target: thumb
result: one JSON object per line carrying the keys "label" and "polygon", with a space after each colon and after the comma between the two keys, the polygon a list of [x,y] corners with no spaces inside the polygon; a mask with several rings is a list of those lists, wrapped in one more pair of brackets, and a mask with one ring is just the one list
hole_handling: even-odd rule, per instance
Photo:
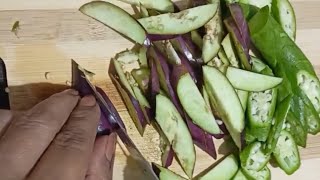
{"label": "thumb", "polygon": [[113,172],[113,168],[115,152],[116,144],[116,135],[117,134],[113,133],[108,136],[102,136],[97,138],[95,142],[93,151],[88,170],[86,176],[85,180],[112,180]]}

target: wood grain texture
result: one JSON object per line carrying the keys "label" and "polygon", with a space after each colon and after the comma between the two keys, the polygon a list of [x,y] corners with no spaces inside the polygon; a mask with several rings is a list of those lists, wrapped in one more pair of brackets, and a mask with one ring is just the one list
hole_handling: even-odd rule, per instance
{"label": "wood grain texture", "polygon": [[[147,128],[144,137],[140,137],[132,122],[120,97],[108,76],[106,71],[110,60],[117,52],[133,46],[130,42],[108,28],[81,14],[77,9],[84,3],[91,0],[70,0],[66,1],[48,0],[30,0],[26,3],[22,0],[1,0],[0,11],[0,55],[7,64],[13,110],[22,110],[30,107],[53,93],[64,89],[70,80],[71,58],[76,60],[84,67],[96,73],[95,82],[107,92],[124,120],[131,137],[149,161],[159,162],[159,137],[152,127]],[[298,26],[297,43],[309,58],[315,67],[320,76],[320,56],[318,43],[320,42],[320,0],[291,0],[296,11]],[[320,179],[320,174],[316,168],[320,161],[320,136],[310,136],[308,140],[308,148],[300,150],[303,161],[301,169],[294,175],[290,179],[299,179],[303,178],[309,180]],[[120,141],[117,147],[114,174],[114,180],[143,179],[141,171],[127,153]],[[195,173],[196,174],[215,162],[197,148],[197,161]],[[289,179],[283,172],[278,169],[272,169],[273,179]],[[16,20],[20,20],[20,29],[16,37],[11,31],[12,25]],[[111,0],[125,9],[132,13],[130,6],[118,1]],[[216,141],[221,152],[225,148],[226,144],[221,145],[222,141]],[[183,172],[175,162],[172,168],[179,173]],[[45,72],[50,72],[46,79]]]}

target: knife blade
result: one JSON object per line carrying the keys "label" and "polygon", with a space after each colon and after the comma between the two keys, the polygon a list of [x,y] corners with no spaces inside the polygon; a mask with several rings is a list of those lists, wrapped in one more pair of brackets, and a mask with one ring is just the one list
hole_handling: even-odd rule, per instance
{"label": "knife blade", "polygon": [[[144,179],[151,180],[157,180],[159,179],[155,173],[154,172],[151,165],[144,157],[138,149],[132,140],[128,135],[126,131],[125,127],[118,113],[112,103],[107,102],[111,102],[106,94],[100,89],[95,87],[91,82],[86,75],[83,68],[82,68],[74,61],[72,61],[73,71],[77,70],[75,69],[76,67],[78,71],[81,71],[81,75],[86,84],[81,85],[84,86],[90,87],[91,94],[93,94],[96,98],[101,110],[101,112],[108,121],[112,128],[112,131],[116,132],[119,137],[123,143],[126,147],[131,156],[135,159],[143,170],[144,175],[145,175]],[[72,80],[75,80],[74,76]]]}
{"label": "knife blade", "polygon": [[4,62],[0,57],[0,109],[10,109],[10,104],[8,90],[7,78],[6,67]]}

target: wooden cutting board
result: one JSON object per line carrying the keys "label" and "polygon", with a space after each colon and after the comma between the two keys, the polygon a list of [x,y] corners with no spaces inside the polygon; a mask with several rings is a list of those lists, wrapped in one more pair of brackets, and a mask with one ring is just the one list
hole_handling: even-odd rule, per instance
{"label": "wooden cutting board", "polygon": [[[158,147],[159,143],[159,136],[151,127],[147,128],[144,137],[140,137],[131,120],[121,99],[106,72],[111,57],[118,52],[133,46],[130,42],[108,28],[83,15],[77,10],[81,5],[90,0],[70,0],[66,1],[46,0],[39,1],[35,0],[1,0],[0,11],[0,55],[7,64],[12,106],[13,110],[21,110],[29,108],[35,104],[53,93],[65,88],[70,82],[70,58],[74,59],[87,69],[95,73],[95,82],[104,89],[111,98],[126,124],[129,134],[145,156],[150,161],[159,162],[160,152]],[[319,51],[320,33],[320,0],[291,0],[296,11],[298,25],[297,42],[302,49],[311,60],[317,71],[320,75],[320,55]],[[315,180],[320,179],[320,173],[317,167],[320,163],[320,136],[309,136],[308,147],[301,150],[302,166],[293,176],[287,176],[278,168],[272,168],[272,179],[298,179]],[[116,153],[114,180],[127,180],[144,179],[141,171],[128,153],[124,151],[120,141]],[[197,159],[195,175],[215,162],[204,153],[197,149]],[[20,28],[17,35],[10,31],[15,21],[20,21]],[[111,0],[130,12],[132,11],[129,5]],[[220,153],[225,151],[225,145],[220,146],[221,142],[216,142]],[[183,172],[175,162],[172,169],[179,173]]]}

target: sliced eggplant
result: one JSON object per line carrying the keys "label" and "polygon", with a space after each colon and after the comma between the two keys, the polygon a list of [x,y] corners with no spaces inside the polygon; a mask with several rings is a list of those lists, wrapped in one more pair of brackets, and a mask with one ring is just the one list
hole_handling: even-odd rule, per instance
{"label": "sliced eggplant", "polygon": [[138,69],[133,69],[131,72],[131,73],[133,77],[137,83],[139,87],[143,92],[145,94],[147,94],[147,92],[149,88],[150,74],[150,70],[147,68],[142,67]]}
{"label": "sliced eggplant", "polygon": [[236,50],[238,56],[241,61],[241,64],[243,68],[247,70],[251,70],[249,51],[249,48],[247,43],[244,38],[244,37],[241,36],[240,32],[237,27],[236,22],[235,24],[234,20],[230,17],[226,19],[225,18],[224,23],[234,43],[234,46]]}
{"label": "sliced eggplant", "polygon": [[203,71],[204,83],[211,101],[217,109],[220,115],[236,145],[241,149],[241,134],[244,129],[244,112],[240,101],[234,89],[228,80],[220,71],[215,68],[207,66],[203,66]]}
{"label": "sliced eggplant", "polygon": [[140,59],[139,58],[139,57],[137,53],[133,51],[129,50],[125,50],[125,51],[118,53],[115,58],[116,58],[116,60],[122,64],[126,65],[127,64],[132,64]]}
{"label": "sliced eggplant", "polygon": [[128,3],[132,5],[134,5],[139,6],[139,5],[143,6],[148,9],[152,9],[157,10],[163,12],[172,12],[174,11],[174,7],[172,2],[169,0],[136,0],[119,0]]}
{"label": "sliced eggplant", "polygon": [[282,78],[273,77],[273,76],[264,75],[243,70],[231,67],[230,66],[227,70],[226,75],[229,80],[233,86],[234,88],[247,91],[252,91],[256,92],[263,91],[273,88],[280,84],[282,82]]}
{"label": "sliced eggplant", "polygon": [[212,167],[211,167],[206,170],[202,172],[193,179],[195,180],[229,180],[237,173],[238,169],[238,162],[236,158],[233,154],[232,154],[228,156],[216,165]]}
{"label": "sliced eggplant", "polygon": [[191,178],[193,173],[196,158],[195,154],[195,150],[192,139],[187,126],[182,118],[180,114],[174,105],[170,100],[170,99],[163,95],[159,94],[156,97],[156,120],[169,141],[170,142],[178,160],[182,168],[187,175],[187,176]]}
{"label": "sliced eggplant", "polygon": [[123,72],[122,65],[116,60],[113,59],[111,60],[114,65],[116,72],[121,82],[121,83],[126,89],[130,94],[131,96],[135,97],[135,95],[129,82],[124,71]]}
{"label": "sliced eggplant", "polygon": [[232,43],[231,38],[229,34],[227,34],[227,35],[223,40],[221,44],[222,44],[224,50],[227,57],[229,61],[231,66],[238,68],[240,67],[240,64],[238,59],[237,58],[234,47]]}
{"label": "sliced eggplant", "polygon": [[160,180],[186,180],[186,179],[175,173],[171,171],[170,170],[160,166],[154,163],[152,163],[152,166],[153,170]]}
{"label": "sliced eggplant", "polygon": [[111,78],[113,82],[117,88],[120,93],[123,100],[127,108],[131,118],[140,134],[141,135],[143,135],[147,122],[146,120],[143,112],[138,101],[132,96],[128,90],[127,91],[123,85],[122,86],[118,79],[112,75],[110,75]]}
{"label": "sliced eggplant", "polygon": [[210,106],[207,105],[196,85],[189,73],[185,73],[185,74],[181,76],[175,78],[179,78],[177,86],[177,94],[182,105],[184,109],[191,118],[193,122],[207,132],[213,134],[220,134],[220,130],[212,113]]}
{"label": "sliced eggplant", "polygon": [[224,48],[220,48],[219,53],[218,51],[218,56],[224,64],[227,68],[230,64],[230,63],[226,54],[224,50],[222,49]]}
{"label": "sliced eggplant", "polygon": [[146,33],[142,26],[129,14],[125,11],[117,6],[113,5],[112,3],[101,1],[92,1],[81,6],[79,10],[83,13],[95,19],[108,26],[114,30],[124,35],[133,41],[138,43],[143,45],[146,39]]}
{"label": "sliced eggplant", "polygon": [[140,66],[143,67],[148,67],[147,54],[146,56],[147,50],[148,49],[144,46],[142,46],[139,50],[139,58]]}
{"label": "sliced eggplant", "polygon": [[145,18],[143,17],[149,17],[149,13],[147,8],[140,4],[139,6],[141,17]]}
{"label": "sliced eggplant", "polygon": [[202,57],[204,62],[206,63],[212,60],[218,53],[220,48],[220,44],[222,40],[222,36],[223,32],[221,16],[220,7],[220,2],[218,1],[213,1],[213,3],[219,3],[219,4],[217,12],[211,20],[204,26],[206,30],[206,33],[203,37]]}
{"label": "sliced eggplant", "polygon": [[195,30],[193,31],[191,31],[191,37],[193,42],[197,45],[199,49],[202,49],[203,45],[203,41],[201,35]]}
{"label": "sliced eggplant", "polygon": [[[138,20],[140,24],[144,27],[149,34],[182,34],[187,33],[193,30],[197,29],[202,26],[206,23],[215,15],[217,11],[218,3],[213,4],[205,5],[181,11],[177,13],[170,13],[154,16],[143,18]],[[128,26],[122,26],[127,27]]]}
{"label": "sliced eggplant", "polygon": [[248,98],[249,96],[249,92],[240,90],[238,90],[236,91],[242,106],[243,110],[246,111],[247,107]]}

